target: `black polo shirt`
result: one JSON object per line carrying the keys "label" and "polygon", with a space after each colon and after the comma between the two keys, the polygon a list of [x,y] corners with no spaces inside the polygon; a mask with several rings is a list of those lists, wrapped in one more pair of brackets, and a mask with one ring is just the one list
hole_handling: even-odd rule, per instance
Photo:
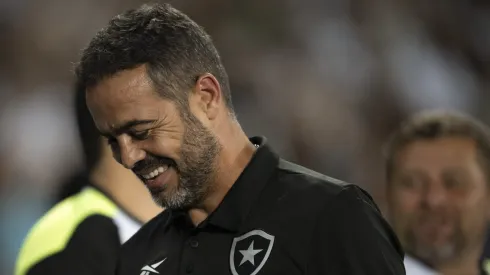
{"label": "black polo shirt", "polygon": [[382,217],[377,207],[368,194],[357,186],[341,182],[281,159],[269,148],[264,138],[255,138],[250,140],[260,146],[249,164],[215,211],[197,227],[193,226],[187,214],[176,211],[165,211],[148,223],[123,246],[118,262],[116,275],[148,275],[159,274],[166,275],[189,274],[277,275],[314,274],[360,274],[381,275],[388,274],[405,275],[403,263],[404,254],[392,230]]}

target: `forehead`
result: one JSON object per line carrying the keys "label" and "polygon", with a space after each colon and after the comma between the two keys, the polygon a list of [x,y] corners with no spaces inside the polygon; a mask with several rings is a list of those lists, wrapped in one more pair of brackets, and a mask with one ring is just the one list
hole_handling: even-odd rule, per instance
{"label": "forehead", "polygon": [[88,90],[86,95],[87,105],[91,113],[98,128],[106,129],[111,127],[131,120],[146,119],[154,118],[159,115],[162,108],[159,108],[162,100],[155,91],[151,81],[148,77],[144,65],[134,69],[123,71],[111,77],[104,79],[94,87]]}
{"label": "forehead", "polygon": [[396,156],[397,168],[418,168],[425,169],[438,168],[452,166],[460,166],[464,164],[473,163],[477,161],[477,146],[475,141],[470,138],[464,137],[444,137],[431,140],[420,140],[412,142],[406,145],[400,150]]}

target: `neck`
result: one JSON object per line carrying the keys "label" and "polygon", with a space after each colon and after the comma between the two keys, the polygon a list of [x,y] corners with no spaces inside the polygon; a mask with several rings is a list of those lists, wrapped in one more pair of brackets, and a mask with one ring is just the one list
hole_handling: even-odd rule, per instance
{"label": "neck", "polygon": [[130,170],[126,169],[112,159],[112,157],[103,157],[99,164],[90,175],[92,183],[110,195],[115,201],[119,205],[127,212],[143,223],[145,223],[162,211],[162,209],[155,204],[148,191],[140,181]]}
{"label": "neck", "polygon": [[233,121],[231,126],[217,137],[227,137],[225,138],[219,138],[220,143],[222,148],[218,157],[217,164],[217,172],[214,177],[210,191],[203,203],[201,207],[189,210],[189,215],[192,221],[196,226],[206,219],[212,212],[214,212],[250,161],[256,149],[254,145],[250,141],[237,122]]}

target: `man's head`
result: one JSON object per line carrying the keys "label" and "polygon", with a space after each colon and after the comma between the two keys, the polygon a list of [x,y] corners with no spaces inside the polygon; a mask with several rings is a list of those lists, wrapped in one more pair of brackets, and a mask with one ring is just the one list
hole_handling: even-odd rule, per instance
{"label": "man's head", "polygon": [[116,160],[134,172],[148,187],[157,203],[169,209],[183,209],[198,206],[210,190],[210,183],[216,173],[217,159],[221,146],[216,132],[225,119],[234,119],[234,115],[227,75],[219,56],[210,38],[202,28],[185,15],[167,4],[150,6],[145,5],[137,9],[128,11],[112,19],[107,27],[99,32],[84,51],[77,72],[78,80],[85,85],[87,103],[99,131],[108,138]]}
{"label": "man's head", "polygon": [[406,121],[393,135],[387,146],[386,157],[387,194],[390,211],[389,216],[392,224],[407,252],[435,266],[452,261],[465,253],[481,249],[484,243],[490,210],[490,133],[486,126],[468,116],[453,112],[433,111],[418,114]]}

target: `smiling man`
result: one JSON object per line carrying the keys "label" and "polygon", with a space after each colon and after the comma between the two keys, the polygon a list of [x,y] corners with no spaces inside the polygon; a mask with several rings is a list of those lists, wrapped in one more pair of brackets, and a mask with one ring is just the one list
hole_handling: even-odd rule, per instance
{"label": "smiling man", "polygon": [[403,253],[394,234],[367,193],[355,185],[343,183],[281,159],[276,155],[263,137],[247,138],[234,114],[227,74],[212,41],[202,28],[185,15],[168,5],[145,6],[128,11],[112,19],[107,27],[99,32],[84,51],[77,70],[78,78],[85,84],[87,103],[99,131],[108,138],[116,159],[139,177],[152,193],[154,199],[167,210],[144,226],[122,249],[116,274],[123,275],[178,274],[182,273],[217,274],[378,274],[404,274]]}
{"label": "smiling man", "polygon": [[[188,96],[184,93],[174,100],[164,100],[172,95],[161,95],[156,92],[151,78],[147,74],[151,70],[148,65],[140,65],[130,70],[125,70],[114,75],[110,79],[92,87],[87,95],[88,102],[102,135],[107,137],[117,160],[138,175],[152,193],[154,198],[159,204],[171,209],[184,208],[202,201],[209,190],[213,166],[218,165],[217,158],[221,146],[216,138],[191,112],[185,104]],[[201,112],[203,116],[209,114],[215,119],[219,111],[215,101],[205,102],[223,96],[212,94],[218,85],[217,81],[211,74],[205,74],[199,79],[201,88],[211,92],[193,98],[196,108],[206,108],[207,113]],[[242,148],[229,148],[242,151],[237,160],[234,155],[228,156],[226,165],[236,163],[237,167],[236,171],[227,171],[227,176],[232,178],[240,173],[239,167],[244,167],[254,151],[254,147],[244,135],[242,143],[249,145]],[[163,93],[168,93],[167,87]]]}
{"label": "smiling man", "polygon": [[386,166],[388,183],[387,196],[390,208],[390,220],[408,255],[405,261],[408,275],[423,275],[438,274],[453,275],[463,274],[467,275],[490,274],[490,269],[486,260],[480,263],[487,234],[490,214],[490,185],[489,181],[490,141],[490,130],[483,124],[468,116],[456,112],[446,111],[428,111],[415,115],[401,125],[393,135],[388,145]]}

